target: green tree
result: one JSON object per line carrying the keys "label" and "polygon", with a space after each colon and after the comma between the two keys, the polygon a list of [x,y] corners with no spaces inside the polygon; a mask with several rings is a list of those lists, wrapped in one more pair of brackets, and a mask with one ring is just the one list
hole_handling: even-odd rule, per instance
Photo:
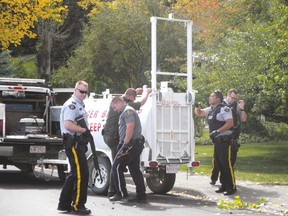
{"label": "green tree", "polygon": [[51,68],[53,74],[53,70],[57,69],[61,66],[66,66],[67,59],[71,54],[73,50],[77,47],[82,38],[82,34],[83,24],[89,22],[87,17],[88,11],[81,8],[78,4],[79,0],[63,0],[63,5],[65,5],[67,9],[68,13],[66,18],[63,24],[59,30],[61,33],[57,38],[53,40],[53,47],[51,55]]}
{"label": "green tree", "polygon": [[225,92],[232,87],[237,88],[247,101],[247,108],[251,111],[257,114],[262,114],[275,120],[280,121],[288,122],[287,111],[288,103],[288,73],[287,69],[288,63],[288,34],[287,30],[288,22],[288,10],[287,1],[279,0],[272,1],[266,0],[240,1],[226,2],[225,6],[231,9],[223,11],[236,11],[228,16],[222,18],[222,28],[219,28],[216,33],[209,38],[210,42],[205,51],[205,61],[202,68],[195,70],[196,78],[194,84],[198,90],[207,94],[215,89],[219,89]]}
{"label": "green tree", "polygon": [[[110,6],[101,8],[101,12],[95,14],[91,19],[89,23],[83,31],[83,39],[82,43],[75,51],[73,56],[69,58],[67,67],[63,67],[54,74],[52,81],[53,85],[64,86],[71,86],[78,79],[83,79],[88,80],[93,89],[99,92],[108,88],[115,92],[122,92],[128,87],[134,87],[148,84],[147,77],[150,73],[151,49],[151,38],[150,40],[151,31],[150,16],[168,16],[167,7],[155,0],[151,1],[146,0],[144,1],[134,1],[134,4],[128,4],[119,2],[111,7]],[[186,28],[182,25],[164,22],[159,22],[158,43],[158,54],[159,68],[165,72],[167,68],[171,71],[179,71],[180,66],[184,60],[186,49],[186,39]],[[182,59],[178,57],[182,55]]]}
{"label": "green tree", "polygon": [[36,34],[32,30],[39,18],[46,19],[51,18],[57,22],[61,22],[61,15],[65,8],[58,5],[63,1],[61,0],[44,0],[38,1],[24,0],[18,1],[10,0],[0,1],[0,27],[1,31],[0,38],[0,46],[3,50],[7,49],[10,44],[12,44],[16,46],[21,44],[21,40],[26,36],[30,38],[36,37]]}

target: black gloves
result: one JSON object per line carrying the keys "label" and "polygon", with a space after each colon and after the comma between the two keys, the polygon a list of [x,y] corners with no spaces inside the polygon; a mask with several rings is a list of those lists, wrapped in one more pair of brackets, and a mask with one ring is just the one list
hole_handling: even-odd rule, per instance
{"label": "black gloves", "polygon": [[122,153],[120,154],[124,154],[128,152],[132,147],[133,146],[129,143],[127,144],[123,144],[119,151],[120,152]]}
{"label": "black gloves", "polygon": [[86,129],[84,133],[82,135],[86,138],[88,139],[92,137],[92,134],[91,134],[89,129]]}
{"label": "black gloves", "polygon": [[92,134],[91,134],[89,129],[86,129],[86,131],[80,135],[79,140],[82,144],[86,144],[87,145],[91,138],[92,139],[93,139]]}
{"label": "black gloves", "polygon": [[210,133],[210,137],[212,140],[216,140],[214,139],[221,133],[217,130],[215,130]]}

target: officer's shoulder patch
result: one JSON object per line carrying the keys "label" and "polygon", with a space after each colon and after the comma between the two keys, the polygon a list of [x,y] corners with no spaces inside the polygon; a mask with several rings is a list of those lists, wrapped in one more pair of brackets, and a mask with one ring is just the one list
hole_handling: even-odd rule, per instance
{"label": "officer's shoulder patch", "polygon": [[224,109],[225,112],[229,112],[230,110],[230,108],[226,107]]}
{"label": "officer's shoulder patch", "polygon": [[72,111],[73,110],[77,107],[73,104],[70,104],[69,107]]}
{"label": "officer's shoulder patch", "polygon": [[125,113],[128,115],[132,115],[133,113],[133,111],[128,109],[127,111],[126,109]]}

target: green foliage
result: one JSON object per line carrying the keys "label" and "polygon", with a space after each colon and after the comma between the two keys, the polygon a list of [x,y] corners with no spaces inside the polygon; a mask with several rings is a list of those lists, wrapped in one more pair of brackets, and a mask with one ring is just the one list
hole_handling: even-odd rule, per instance
{"label": "green foliage", "polygon": [[54,38],[52,51],[51,56],[51,68],[54,70],[58,69],[61,66],[65,66],[69,57],[73,51],[78,45],[82,38],[82,31],[84,23],[88,23],[87,16],[88,12],[83,9],[78,5],[79,1],[69,1],[65,0],[63,3],[68,9],[68,13],[63,25],[60,27],[62,34],[58,35]]}
{"label": "green foliage", "polygon": [[278,141],[284,140],[288,140],[288,124],[284,123],[266,122],[265,125],[269,133],[269,138],[270,136],[271,140],[280,140]]}
{"label": "green foliage", "polygon": [[195,115],[193,111],[194,116],[193,117],[194,120],[195,134],[196,137],[201,137],[203,134],[205,126],[205,120],[204,118],[200,118]]}
{"label": "green foliage", "polygon": [[248,134],[261,137],[268,137],[269,135],[268,130],[266,128],[257,117],[253,116],[249,116],[249,117],[245,123],[241,125],[241,129],[242,133]]}
{"label": "green foliage", "polygon": [[247,103],[247,111],[257,114],[263,114],[278,121],[288,122],[287,111],[288,113],[288,73],[287,69],[288,63],[288,36],[287,32],[288,20],[288,6],[283,1],[279,0],[272,1],[268,0],[261,1],[255,0],[246,0],[242,1],[228,1],[224,6],[234,12],[223,18],[222,23],[223,27],[218,29],[213,36],[214,45],[203,46],[205,54],[202,67],[194,70],[195,75],[194,88],[198,90],[199,94],[198,98],[203,102],[207,101],[208,96],[213,90],[218,89],[225,93],[229,88],[237,88],[244,97],[242,97]]}
{"label": "green foliage", "polygon": [[9,51],[5,51],[0,53],[0,76],[5,77],[29,78],[38,78],[36,65],[35,64],[35,56],[33,55],[28,55],[21,57],[14,58],[10,56],[10,52]]}
{"label": "green foliage", "polygon": [[11,62],[11,58],[10,53],[9,51],[3,51],[1,52],[0,53],[0,76],[5,77],[9,77],[14,73],[15,69],[15,66],[14,68]]}
{"label": "green foliage", "polygon": [[213,145],[213,144],[210,138],[208,137],[196,137],[195,140],[195,144],[198,145]]}
{"label": "green foliage", "polygon": [[248,208],[253,209],[258,208],[262,205],[266,204],[267,202],[266,198],[261,198],[258,202],[252,203],[243,203],[240,196],[234,196],[235,199],[233,201],[225,200],[219,200],[217,204],[217,207],[221,209],[228,210],[235,209],[239,209]]}
{"label": "green foliage", "polygon": [[[67,67],[63,67],[54,73],[52,80],[53,85],[58,86],[69,86],[80,78],[88,81],[93,91],[99,92],[109,88],[112,93],[119,92],[124,92],[127,87],[138,87],[144,84],[149,84],[147,78],[147,71],[150,71],[151,51],[151,41],[150,37],[151,33],[151,29],[150,16],[167,16],[167,8],[157,1],[152,1],[146,0],[137,2],[132,9],[122,3],[117,4],[117,9],[107,8],[96,14],[91,18],[89,24],[83,29],[83,40],[81,44],[75,51],[73,55],[68,59]],[[169,22],[157,22],[158,36],[158,65],[163,72],[167,69],[170,71],[178,71],[183,62],[181,55],[185,58],[186,47],[184,38],[186,38],[186,29],[183,25],[179,25]]]}
{"label": "green foliage", "polygon": [[270,141],[272,140],[268,137],[259,136],[259,134],[248,134],[242,133],[239,138],[239,143],[243,144],[256,143],[260,143]]}
{"label": "green foliage", "polygon": [[288,140],[288,126],[286,123],[282,123],[270,122],[262,123],[258,118],[251,116],[250,116],[245,124],[242,124],[242,132],[240,136],[240,143],[257,143],[271,141],[276,140],[281,141]]}
{"label": "green foliage", "polygon": [[21,57],[13,58],[13,65],[16,69],[13,75],[12,75],[13,77],[22,78],[40,78],[38,77],[37,68],[35,62],[35,55],[28,55]]}
{"label": "green foliage", "polygon": [[[193,52],[199,55],[200,68],[194,61],[193,74],[193,88],[197,90],[196,99],[206,106],[210,93],[216,89],[220,89],[225,94],[229,88],[236,88],[240,93],[240,98],[245,100],[245,107],[249,119],[251,115],[263,115],[279,122],[288,122],[288,45],[288,36],[287,32],[288,20],[288,10],[287,1],[279,0],[237,0],[222,2],[217,14],[207,14],[207,19],[216,18],[219,23],[214,26],[212,37],[196,37],[205,34],[210,31],[194,22],[193,34],[197,34],[193,39]],[[65,5],[69,7],[70,13],[64,25],[59,32],[65,32],[61,37],[55,38],[52,51],[52,70],[63,66],[53,74],[52,82],[55,87],[72,87],[78,79],[88,80],[92,91],[100,92],[109,87],[113,93],[123,92],[127,87],[137,87],[149,83],[151,54],[150,49],[150,40],[151,26],[149,21],[151,16],[157,16],[166,17],[171,10],[167,1],[146,0],[144,1],[133,1],[133,9],[124,4],[118,3],[116,8],[106,8],[94,16],[82,31],[82,20],[86,21],[86,13],[77,6],[75,1],[64,1]],[[163,71],[176,71],[185,72],[185,54],[185,28],[172,23],[159,22],[158,35],[158,66]],[[268,129],[269,135],[275,139],[286,139],[285,128],[273,131]],[[257,134],[246,133],[243,137],[247,142],[251,139],[260,141],[264,139],[258,129]],[[182,79],[171,76],[169,80],[176,89],[183,89],[184,83]],[[34,76],[33,70],[29,72],[19,66],[17,76]],[[73,55],[69,52],[75,49],[80,39],[80,34],[83,34],[82,44],[75,51]],[[175,18],[192,17],[187,14],[175,14]],[[0,73],[7,73],[10,69],[5,72],[2,67]],[[193,11],[193,16],[197,16],[198,12]],[[201,127],[197,133],[201,134]],[[165,2],[163,6],[160,2]]]}

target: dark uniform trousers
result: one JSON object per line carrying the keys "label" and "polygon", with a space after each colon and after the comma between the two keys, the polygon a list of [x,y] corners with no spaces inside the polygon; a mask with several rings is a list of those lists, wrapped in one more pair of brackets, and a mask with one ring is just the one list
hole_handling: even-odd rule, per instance
{"label": "dark uniform trousers", "polygon": [[113,164],[112,169],[112,179],[116,193],[122,197],[127,197],[128,195],[127,191],[125,178],[124,176],[123,167],[128,166],[131,176],[136,186],[136,190],[137,198],[142,199],[145,195],[145,187],[143,175],[140,169],[140,154],[141,154],[144,147],[143,142],[139,143],[139,142],[136,143],[134,142],[132,147],[127,154],[120,157],[116,157]]}
{"label": "dark uniform trousers", "polygon": [[[111,150],[112,159],[114,160],[115,157],[117,153],[117,147],[119,143],[119,138],[117,134],[118,133],[117,131],[115,136],[115,133],[107,131],[103,129],[102,134],[103,134],[103,138],[105,142]],[[112,181],[112,179],[111,177],[109,178],[109,182],[108,195],[109,193],[114,194],[115,192],[114,185]],[[110,177],[111,176],[112,176],[112,168],[110,173]]]}
{"label": "dark uniform trousers", "polygon": [[69,161],[71,167],[71,171],[66,178],[63,188],[61,192],[59,202],[60,200],[61,205],[66,206],[71,206],[71,202],[74,210],[78,211],[78,208],[83,207],[87,200],[87,193],[89,173],[86,156],[85,154],[87,150],[86,144],[76,144],[75,138],[64,138],[64,143],[65,151]]}
{"label": "dark uniform trousers", "polygon": [[103,138],[105,142],[111,150],[112,158],[113,159],[115,158],[117,151],[117,146],[119,142],[119,137],[117,135],[117,131],[116,134],[105,130],[103,130]]}
{"label": "dark uniform trousers", "polygon": [[218,168],[221,174],[220,179],[220,183],[221,181],[223,188],[224,186],[226,190],[236,189],[235,178],[233,166],[231,144],[231,138],[218,138],[214,140],[214,148],[215,164]]}
{"label": "dark uniform trousers", "polygon": [[[231,160],[233,168],[234,168],[234,166],[236,162],[237,155],[239,146],[238,141],[235,139],[231,140],[232,144],[231,145]],[[211,178],[211,182],[212,181],[216,182],[218,179],[219,174],[219,170],[217,166],[216,167],[215,158],[213,154],[212,164]],[[221,175],[220,178],[220,182],[222,183],[221,179]]]}

